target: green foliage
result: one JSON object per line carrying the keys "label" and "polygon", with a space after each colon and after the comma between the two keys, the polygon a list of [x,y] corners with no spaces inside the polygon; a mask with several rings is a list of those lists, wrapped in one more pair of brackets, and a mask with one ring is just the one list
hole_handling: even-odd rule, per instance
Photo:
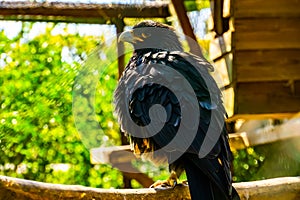
{"label": "green foliage", "polygon": [[299,149],[300,139],[296,138],[284,140],[273,142],[273,143],[250,147],[246,149],[240,150],[234,152],[234,160],[233,164],[234,170],[234,174],[233,178],[235,182],[246,181],[251,181],[271,178],[289,176],[300,176],[300,162]]}
{"label": "green foliage", "polygon": [[200,10],[204,8],[209,8],[210,6],[210,1],[208,0],[203,0],[199,1],[195,0],[187,0],[189,1],[184,1],[184,4],[187,11],[191,11]]}
{"label": "green foliage", "polygon": [[4,133],[0,133],[0,148],[1,150],[4,146],[5,145],[4,140]]}
{"label": "green foliage", "polygon": [[[5,35],[4,31],[0,31],[0,128],[1,145],[5,140],[5,144],[0,149],[0,174],[46,182],[89,185],[97,187],[120,187],[122,184],[120,172],[105,165],[94,166],[90,164],[89,151],[83,144],[75,126],[72,114],[72,94],[74,82],[81,70],[81,62],[96,46],[101,38],[93,36],[81,36],[77,33],[69,34],[66,25],[63,34],[56,35],[52,34],[56,24],[49,23],[44,33],[32,38],[28,37],[32,30],[32,23],[23,23],[22,31],[14,38],[10,39]],[[108,137],[113,144],[117,139],[118,126],[113,122],[111,99],[112,93],[116,78],[117,69],[109,69],[105,77],[108,81],[98,86],[97,91],[105,91],[101,102],[95,101],[96,114],[101,124],[103,132],[99,131],[91,141],[99,138],[101,142],[96,144],[102,145],[104,137]]]}
{"label": "green foliage", "polygon": [[236,151],[233,152],[234,157],[233,166],[234,170],[233,181],[237,182],[246,181],[256,180],[259,178],[255,176],[263,163],[263,162],[265,158],[263,155],[259,155],[252,147],[249,147],[249,148]]}

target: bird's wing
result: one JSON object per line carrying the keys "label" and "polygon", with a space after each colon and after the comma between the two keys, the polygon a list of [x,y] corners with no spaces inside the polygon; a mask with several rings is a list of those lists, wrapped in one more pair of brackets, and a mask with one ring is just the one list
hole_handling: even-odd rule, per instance
{"label": "bird's wing", "polygon": [[[176,71],[170,63],[177,62],[175,56],[166,51],[160,52],[153,52],[149,52],[139,56],[133,56],[125,70],[120,80],[114,95],[115,109],[122,130],[128,133],[131,137],[133,148],[136,153],[145,153],[165,147],[164,152],[178,151],[183,152],[187,149],[194,138],[181,135],[181,139],[174,139],[179,128],[182,118],[182,109],[179,104],[185,104],[186,110],[195,110],[191,105],[193,95],[194,91],[183,75]],[[185,119],[186,123],[185,126],[189,133],[191,129],[197,130],[197,124],[195,124],[193,119]],[[199,106],[196,96],[194,99],[194,105]],[[197,120],[199,112],[196,109],[195,117]],[[161,107],[154,106],[152,105],[160,105]],[[186,118],[192,116],[188,115]]]}
{"label": "bird's wing", "polygon": [[[208,128],[222,131],[224,124],[224,120],[225,110],[222,103],[220,90],[212,77],[210,76],[209,71],[212,67],[206,60],[187,53],[162,51],[156,52],[149,52],[139,56],[133,56],[125,70],[117,88],[115,92],[115,109],[121,128],[126,132],[138,138],[152,138],[157,148],[162,148],[171,141],[175,142],[168,146],[167,150],[171,151],[175,150],[185,152],[188,146],[188,151],[198,154]],[[166,122],[159,116],[155,116],[151,119],[149,113],[150,108],[156,104],[162,105],[165,110]],[[179,128],[179,123],[185,133],[184,137],[178,137],[179,143],[173,140]],[[220,151],[220,146],[216,145],[216,148],[209,152],[209,156],[216,157]],[[219,134],[218,136],[207,139],[212,143],[219,139]],[[210,126],[212,118],[216,125]],[[154,129],[158,127],[165,127],[160,130]],[[155,131],[160,131],[153,137]],[[148,127],[151,121],[153,125]],[[142,128],[137,129],[137,125]]]}

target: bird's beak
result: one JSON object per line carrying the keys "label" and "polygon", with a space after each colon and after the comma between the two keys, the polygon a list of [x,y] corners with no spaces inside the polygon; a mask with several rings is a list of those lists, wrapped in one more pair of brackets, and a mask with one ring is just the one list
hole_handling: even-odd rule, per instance
{"label": "bird's beak", "polygon": [[118,42],[123,42],[134,43],[134,35],[132,30],[128,31],[125,31],[120,34],[118,40]]}
{"label": "bird's beak", "polygon": [[118,39],[118,42],[127,42],[133,44],[137,43],[138,42],[143,42],[146,37],[142,35],[143,38],[139,37],[135,35],[134,34],[133,30],[128,30],[130,31],[125,31],[122,33],[120,35]]}

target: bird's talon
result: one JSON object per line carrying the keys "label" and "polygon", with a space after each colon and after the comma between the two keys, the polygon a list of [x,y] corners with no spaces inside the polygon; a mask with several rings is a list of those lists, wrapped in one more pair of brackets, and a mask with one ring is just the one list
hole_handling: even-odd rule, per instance
{"label": "bird's talon", "polygon": [[176,184],[171,184],[169,180],[162,180],[164,181],[158,180],[160,181],[157,181],[153,184],[150,186],[150,188],[161,189],[173,188]]}
{"label": "bird's talon", "polygon": [[188,182],[189,181],[185,180],[183,182],[182,180],[182,185],[187,186],[188,186]]}

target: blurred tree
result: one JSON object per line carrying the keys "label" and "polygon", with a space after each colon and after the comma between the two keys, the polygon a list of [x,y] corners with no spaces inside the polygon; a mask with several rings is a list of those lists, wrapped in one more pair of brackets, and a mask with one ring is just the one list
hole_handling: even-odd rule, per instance
{"label": "blurred tree", "polygon": [[[33,38],[30,38],[32,23],[23,23],[22,31],[14,38],[10,39],[5,35],[3,29],[0,34],[0,133],[4,134],[3,138],[5,145],[0,148],[0,174],[46,182],[87,185],[106,188],[122,186],[122,178],[120,173],[109,166],[104,165],[94,166],[90,164],[89,151],[83,144],[75,126],[72,114],[72,93],[74,81],[80,72],[82,60],[90,53],[86,51],[94,49],[99,42],[104,43],[103,38],[92,36],[81,36],[77,33],[69,34],[66,24],[63,34],[51,34],[56,24],[48,23],[45,32]],[[106,91],[101,93],[101,102],[95,102],[97,117],[106,135],[102,132],[90,139],[98,142],[101,146],[106,136],[111,143],[116,143],[118,136],[118,127],[115,123],[111,112],[112,106],[109,97],[113,91],[114,83],[111,81],[98,86],[97,90]],[[115,63],[107,72],[106,79],[116,80],[117,68]]]}

